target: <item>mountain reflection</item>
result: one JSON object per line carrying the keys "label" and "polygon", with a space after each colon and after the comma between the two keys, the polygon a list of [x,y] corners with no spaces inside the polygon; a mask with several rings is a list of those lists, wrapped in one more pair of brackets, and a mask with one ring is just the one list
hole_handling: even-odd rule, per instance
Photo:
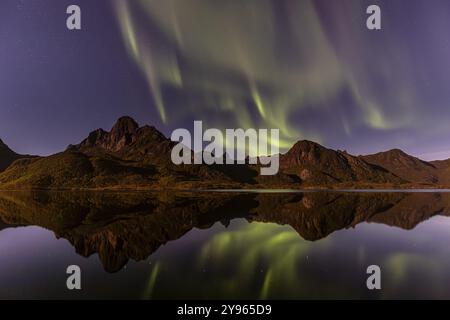
{"label": "mountain reflection", "polygon": [[[77,253],[87,257],[97,252],[105,270],[109,272],[118,272],[130,259],[138,261],[146,259],[162,245],[180,238],[194,228],[209,228],[218,221],[227,227],[232,219],[243,218],[250,223],[254,221],[289,225],[304,239],[313,241],[321,239],[338,230],[353,227],[362,222],[372,222],[405,229],[411,229],[434,215],[449,215],[450,201],[450,194],[444,193],[350,193],[328,192],[290,193],[249,193],[237,194],[208,192],[196,193],[78,192],[1,192],[0,197],[0,230],[16,226],[39,226],[53,231],[57,238],[66,238],[75,248]],[[203,253],[206,256],[214,256],[214,252],[227,249],[228,237],[223,235],[206,246]],[[280,251],[285,241],[292,242],[292,233],[280,233],[272,235],[266,248],[273,247]],[[241,238],[247,243],[258,240],[260,236],[256,223],[254,228],[250,224],[247,234]],[[301,254],[303,250],[301,244],[290,247],[291,251],[283,253],[287,256]],[[263,288],[260,296],[265,296]],[[284,263],[280,256],[279,263]],[[286,273],[286,268],[279,268]]]}

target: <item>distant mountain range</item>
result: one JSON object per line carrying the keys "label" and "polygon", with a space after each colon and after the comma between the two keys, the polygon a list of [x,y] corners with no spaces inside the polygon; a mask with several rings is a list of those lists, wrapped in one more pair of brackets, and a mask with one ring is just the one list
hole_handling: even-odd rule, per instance
{"label": "distant mountain range", "polygon": [[365,156],[353,156],[344,151],[331,150],[311,141],[298,141],[288,152],[280,155],[280,172],[273,176],[261,176],[257,165],[174,165],[170,158],[171,150],[175,143],[151,126],[140,127],[131,117],[121,117],[109,132],[101,129],[91,132],[87,138],[77,145],[71,145],[63,152],[46,157],[36,157],[20,155],[14,152],[0,140],[0,189],[160,189],[165,188],[186,189],[261,188],[390,188],[440,188],[450,186],[450,160],[426,162],[396,149]]}

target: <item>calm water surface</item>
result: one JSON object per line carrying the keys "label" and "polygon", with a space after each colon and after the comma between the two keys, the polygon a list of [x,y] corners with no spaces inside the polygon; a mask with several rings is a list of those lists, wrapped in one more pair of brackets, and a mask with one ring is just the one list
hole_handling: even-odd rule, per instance
{"label": "calm water surface", "polygon": [[[271,298],[281,299],[316,298],[362,298],[379,299],[402,298],[450,298],[450,217],[450,194],[442,192],[372,192],[244,193],[215,192],[174,194],[96,192],[92,193],[53,192],[3,193],[0,198],[0,298],[64,298],[124,298],[128,299],[177,298]],[[73,264],[80,265],[82,272],[82,290],[75,292],[66,289],[66,267]],[[372,264],[380,265],[382,272],[382,291],[369,291],[366,287],[366,267]]]}

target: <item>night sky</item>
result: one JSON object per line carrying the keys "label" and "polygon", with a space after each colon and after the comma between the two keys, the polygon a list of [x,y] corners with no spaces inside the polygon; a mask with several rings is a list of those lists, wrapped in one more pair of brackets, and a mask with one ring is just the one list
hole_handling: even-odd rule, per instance
{"label": "night sky", "polygon": [[[64,150],[68,144],[80,142],[92,130],[101,127],[108,130],[119,116],[130,115],[140,123],[153,125],[169,136],[173,129],[192,126],[193,120],[204,120],[204,126],[222,128],[280,128],[281,149],[286,149],[298,139],[309,139],[335,149],[344,149],[354,154],[364,154],[398,147],[409,153],[428,160],[450,158],[450,0],[393,0],[389,1],[341,0],[336,1],[260,0],[0,0],[0,138],[17,152],[45,155]],[[69,31],[66,27],[66,6],[77,3],[82,9],[82,31]],[[382,11],[382,31],[371,31],[366,28],[366,9],[369,4],[378,4]]]}

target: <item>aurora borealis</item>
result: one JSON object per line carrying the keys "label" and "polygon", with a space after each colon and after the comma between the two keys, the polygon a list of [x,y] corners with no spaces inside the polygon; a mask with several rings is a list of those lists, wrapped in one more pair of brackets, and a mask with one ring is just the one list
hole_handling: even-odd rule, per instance
{"label": "aurora borealis", "polygon": [[[64,30],[65,7],[69,2],[5,0],[0,5],[0,67],[2,71],[0,78],[0,137],[18,152],[44,154],[59,151],[97,127],[109,128],[115,118],[125,114],[133,116],[140,122],[153,124],[167,134],[179,127],[189,128],[195,120],[201,120],[211,128],[280,128],[280,150],[286,150],[298,139],[310,139],[332,148],[345,149],[354,154],[369,153],[397,147],[428,160],[450,157],[449,128],[446,119],[450,118],[450,93],[448,89],[450,69],[450,2],[442,0],[382,1],[347,0],[332,1],[282,0],[135,0],[70,1],[79,4],[83,13],[83,29],[77,33]],[[382,31],[370,31],[365,27],[366,9],[369,4],[378,4],[382,11]]]}

